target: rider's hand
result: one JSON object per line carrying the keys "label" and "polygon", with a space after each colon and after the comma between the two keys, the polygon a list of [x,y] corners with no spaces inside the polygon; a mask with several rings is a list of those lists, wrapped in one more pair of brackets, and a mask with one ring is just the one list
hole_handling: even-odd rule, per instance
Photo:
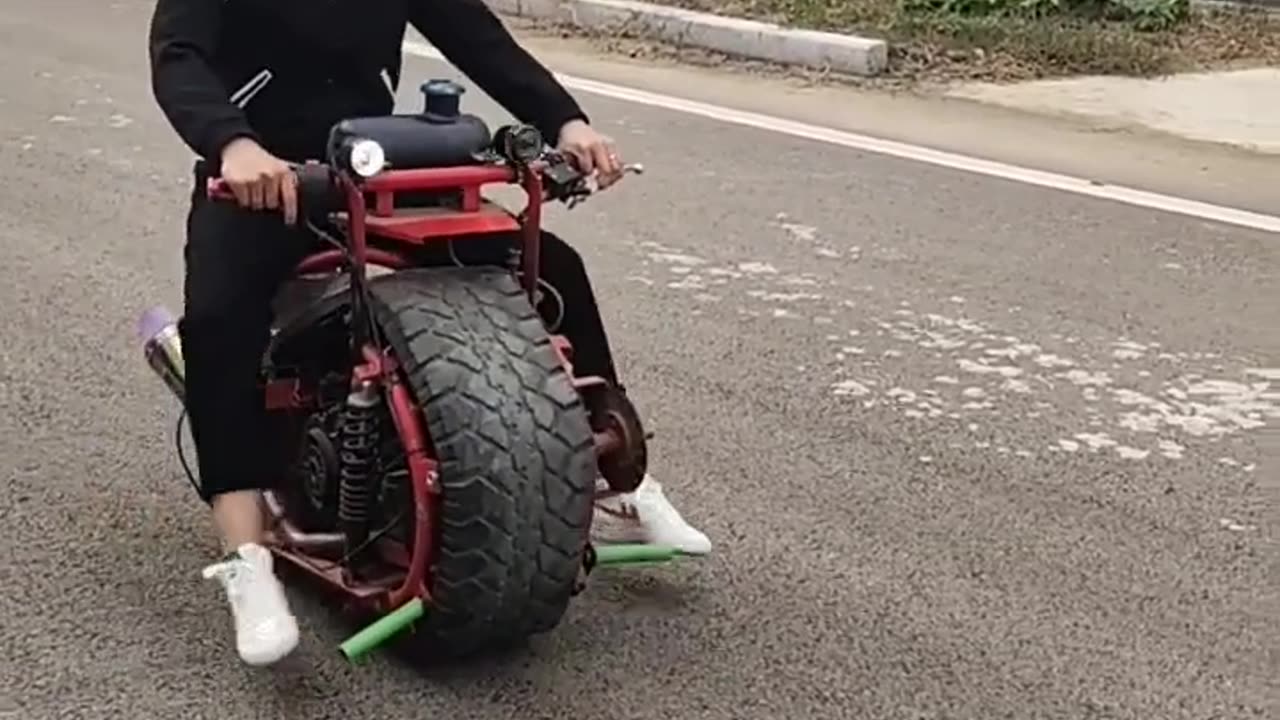
{"label": "rider's hand", "polygon": [[623,164],[613,141],[600,133],[582,120],[572,120],[561,128],[557,145],[557,149],[573,158],[581,172],[589,175],[594,173],[600,188],[605,189],[623,177]]}
{"label": "rider's hand", "polygon": [[295,224],[297,213],[297,198],[296,177],[290,165],[269,153],[252,139],[241,137],[230,142],[221,152],[221,176],[242,207],[258,210],[271,210],[282,209],[285,222],[290,225]]}

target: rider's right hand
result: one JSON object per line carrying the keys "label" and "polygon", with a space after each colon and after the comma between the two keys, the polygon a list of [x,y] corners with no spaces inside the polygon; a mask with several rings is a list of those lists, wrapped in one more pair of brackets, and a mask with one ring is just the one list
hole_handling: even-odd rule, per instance
{"label": "rider's right hand", "polygon": [[286,224],[294,225],[297,215],[297,198],[296,175],[288,163],[272,155],[251,138],[240,137],[226,145],[221,154],[221,177],[242,207],[258,210],[282,210]]}

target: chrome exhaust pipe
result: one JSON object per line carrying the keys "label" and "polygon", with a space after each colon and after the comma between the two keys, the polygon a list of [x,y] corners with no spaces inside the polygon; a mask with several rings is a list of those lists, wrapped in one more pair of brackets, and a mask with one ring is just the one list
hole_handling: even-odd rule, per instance
{"label": "chrome exhaust pipe", "polygon": [[150,367],[178,399],[185,406],[185,367],[177,318],[168,310],[162,306],[156,306],[143,313],[138,322],[138,335],[142,342],[145,359]]}

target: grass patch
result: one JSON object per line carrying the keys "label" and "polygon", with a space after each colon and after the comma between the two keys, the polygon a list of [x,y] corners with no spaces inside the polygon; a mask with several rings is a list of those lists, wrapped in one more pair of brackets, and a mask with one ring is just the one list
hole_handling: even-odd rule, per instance
{"label": "grass patch", "polygon": [[882,37],[891,43],[891,73],[901,75],[926,74],[1013,79],[1080,74],[1158,75],[1178,71],[1248,63],[1280,63],[1280,17],[1257,12],[1192,10],[1187,0],[657,0],[667,4],[719,14],[768,20],[784,25]]}

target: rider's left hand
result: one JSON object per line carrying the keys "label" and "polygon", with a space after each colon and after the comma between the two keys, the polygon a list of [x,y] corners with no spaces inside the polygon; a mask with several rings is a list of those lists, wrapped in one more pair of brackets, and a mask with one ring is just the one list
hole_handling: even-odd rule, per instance
{"label": "rider's left hand", "polygon": [[612,139],[598,132],[583,120],[572,120],[564,125],[560,131],[557,147],[558,150],[571,156],[576,162],[580,171],[587,174],[595,173],[600,188],[604,189],[617,182],[623,175],[623,163]]}

